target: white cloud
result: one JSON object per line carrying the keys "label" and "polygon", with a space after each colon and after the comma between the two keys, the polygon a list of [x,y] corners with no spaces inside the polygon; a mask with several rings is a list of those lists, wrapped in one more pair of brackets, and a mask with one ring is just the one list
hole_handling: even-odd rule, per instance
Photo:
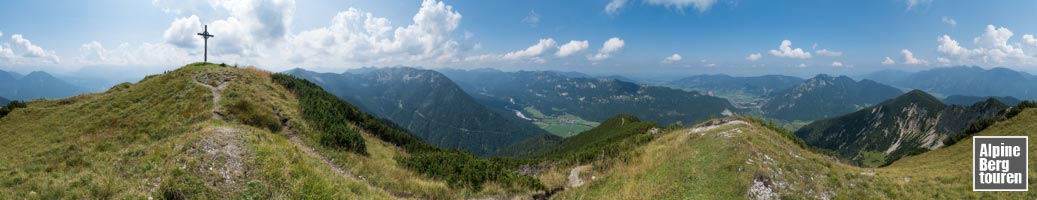
{"label": "white cloud", "polygon": [[751,62],[754,62],[761,59],[762,57],[763,56],[759,53],[754,53],[749,55],[745,58],[745,59]]}
{"label": "white cloud", "polygon": [[957,25],[957,23],[955,19],[947,17],[948,16],[944,16],[941,18],[941,22],[942,22],[949,25],[953,27]]}
{"label": "white cloud", "polygon": [[906,0],[907,6],[906,10],[911,10],[920,6],[929,5],[932,3],[932,0]]}
{"label": "white cloud", "polygon": [[530,11],[525,18],[524,18],[519,22],[526,24],[527,24],[531,27],[537,27],[540,21],[540,14],[536,13],[535,10],[530,10]]}
{"label": "white cloud", "polygon": [[801,64],[797,65],[797,67],[804,68],[808,66],[809,65],[807,65],[803,63],[799,63]]}
{"label": "white cloud", "polygon": [[[354,8],[338,13],[327,27],[322,27],[301,32],[290,39],[291,57],[288,62],[299,64],[324,65],[340,65],[344,63],[354,65],[420,65],[433,66],[439,64],[456,62],[460,60],[461,44],[451,38],[459,25],[463,15],[453,10],[452,6],[432,0],[425,0],[413,18],[413,23],[405,26],[394,27],[388,19]],[[312,60],[307,58],[321,58]]]}
{"label": "white cloud", "polygon": [[468,31],[464,31],[463,36],[465,40],[468,40],[474,37],[476,35],[472,32]]}
{"label": "white cloud", "polygon": [[912,52],[906,49],[902,49],[901,53],[904,58],[903,64],[914,65],[928,65],[928,62],[925,60],[917,58],[915,58]]}
{"label": "white cloud", "polygon": [[653,5],[660,5],[669,7],[673,7],[679,10],[682,10],[687,7],[693,7],[699,12],[705,12],[709,10],[716,2],[716,0],[643,0],[645,3]]}
{"label": "white cloud", "polygon": [[838,51],[834,51],[826,49],[822,49],[815,52],[819,55],[826,56],[834,56],[832,57],[842,56],[843,53]]}
{"label": "white cloud", "polygon": [[[159,66],[176,66],[186,64],[192,62],[200,61],[202,56],[200,54],[192,54],[175,45],[164,43],[143,43],[139,45],[131,45],[128,43],[119,44],[116,48],[109,49],[103,46],[100,42],[94,41],[81,45],[79,51],[79,55],[72,60],[76,65],[136,65]],[[216,56],[210,55],[210,60],[230,60],[239,57],[235,55]]]}
{"label": "white cloud", "polygon": [[792,43],[790,40],[783,40],[780,45],[778,50],[770,50],[769,53],[773,55],[778,57],[795,58],[804,59],[811,58],[811,53],[807,52],[800,48],[796,48],[794,49],[791,47]]}
{"label": "white cloud", "polygon": [[625,46],[625,42],[621,39],[617,37],[614,37],[609,39],[604,43],[602,48],[598,52],[598,53],[592,56],[588,56],[588,60],[593,61],[598,61],[610,58],[612,54],[622,50]]}
{"label": "white cloud", "polygon": [[192,49],[200,47],[202,42],[196,34],[201,32],[203,27],[197,15],[191,15],[190,17],[178,18],[173,21],[169,28],[167,28],[163,35],[165,42],[181,48],[190,48]]}
{"label": "white cloud", "polygon": [[[677,11],[682,12],[689,7],[693,7],[697,11],[701,13],[705,12],[709,10],[716,4],[716,0],[641,0],[644,4],[659,6],[663,6],[676,9]],[[622,9],[627,4],[627,0],[612,0],[604,7],[604,12],[610,16],[614,16],[618,14],[620,9]]]}
{"label": "white cloud", "polygon": [[[203,41],[195,33],[200,32],[205,24],[209,25],[209,30],[215,37],[209,41],[209,52],[211,56],[228,55],[225,57],[238,57],[237,61],[250,62],[263,59],[266,54],[276,55],[284,53],[285,45],[291,35],[290,29],[296,8],[294,0],[249,0],[227,1],[190,1],[173,3],[159,0],[155,0],[151,3],[169,13],[182,13],[192,14],[188,17],[178,18],[174,20],[163,34],[163,38],[166,43],[189,52],[197,51]],[[211,21],[203,21],[202,18],[217,18]],[[211,17],[200,17],[200,15]]]}
{"label": "white cloud", "polygon": [[885,59],[880,63],[883,65],[891,65],[897,63],[894,60],[889,57],[885,57]]}
{"label": "white cloud", "polygon": [[521,50],[507,53],[502,56],[503,59],[516,60],[534,57],[538,56],[558,46],[554,39],[550,38],[545,39],[540,39],[538,43],[529,47],[524,50]]}
{"label": "white cloud", "polygon": [[6,48],[4,47],[0,47],[0,58],[8,62],[5,63],[16,64],[57,64],[61,62],[60,56],[59,58],[53,50],[46,50],[41,47],[34,44],[31,41],[20,34],[14,34],[10,36],[13,43],[5,43]]}
{"label": "white cloud", "polygon": [[677,62],[682,60],[682,59],[681,55],[675,53],[670,56],[664,58],[661,62],[664,63],[668,63],[666,64]]}
{"label": "white cloud", "polygon": [[983,33],[979,36],[973,39],[973,43],[978,47],[970,49],[965,47],[960,43],[952,38],[948,35],[943,35],[937,38],[938,45],[937,50],[946,60],[948,64],[981,65],[1029,66],[1037,63],[1037,58],[1032,55],[1025,52],[1026,45],[1037,45],[1032,35],[1024,35],[1021,42],[1012,43],[1010,41],[1014,33],[1010,30],[1004,27],[996,27],[993,25],[988,25]]}
{"label": "white cloud", "polygon": [[842,67],[845,65],[841,62],[835,61],[831,64],[831,66],[836,67]]}
{"label": "white cloud", "polygon": [[589,43],[587,40],[577,41],[575,40],[571,40],[571,41],[559,47],[559,48],[555,55],[558,57],[566,57],[573,54],[583,51],[589,48]]}
{"label": "white cloud", "polygon": [[611,0],[606,6],[604,11],[609,15],[611,16],[615,16],[621,8],[625,6],[626,2],[626,0]]}
{"label": "white cloud", "polygon": [[1024,43],[1032,46],[1037,46],[1037,41],[1032,34],[1024,34],[1022,38]]}

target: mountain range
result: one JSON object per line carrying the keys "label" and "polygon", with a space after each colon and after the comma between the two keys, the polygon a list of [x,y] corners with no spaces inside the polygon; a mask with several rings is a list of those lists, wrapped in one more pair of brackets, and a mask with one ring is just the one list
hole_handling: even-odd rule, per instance
{"label": "mountain range", "polygon": [[875,104],[897,96],[903,93],[901,90],[869,80],[856,81],[846,76],[835,77],[821,74],[800,83],[775,95],[762,106],[763,115],[779,119],[809,121],[837,116],[855,111]]}
{"label": "mountain range", "polygon": [[23,76],[23,75],[12,72],[0,71],[0,96],[13,100],[26,100],[42,98],[48,99],[63,98],[83,93],[85,89],[72,85],[45,72],[39,71],[35,71]]}
{"label": "mountain range", "polygon": [[816,121],[805,126],[795,132],[797,136],[803,139],[808,145],[833,150],[840,156],[861,165],[873,167],[889,163],[904,156],[942,147],[944,139],[951,135],[964,131],[972,123],[981,119],[992,117],[1008,107],[994,98],[968,106],[945,105],[936,98],[920,90],[913,90],[898,97],[855,112],[837,117]]}
{"label": "mountain range", "polygon": [[1010,96],[1021,99],[1037,99],[1037,77],[1027,73],[999,67],[987,69],[975,66],[958,66],[956,67],[942,67],[911,73],[893,70],[887,70],[863,75],[859,78],[874,80],[897,87],[922,90],[932,93],[943,95],[992,96]]}
{"label": "mountain range", "polygon": [[491,69],[460,70],[454,69],[438,69],[445,75],[456,82],[469,94],[484,104],[496,109],[519,112],[525,116],[539,115],[565,123],[584,121],[601,122],[618,114],[629,114],[647,121],[653,121],[660,124],[671,124],[675,123],[692,124],[705,120],[712,116],[721,116],[740,112],[728,100],[695,92],[684,91],[665,87],[642,85],[609,78],[588,78],[572,77],[549,71],[527,71],[507,72]]}
{"label": "mountain range", "polygon": [[[351,103],[369,100],[443,98],[458,102],[469,86],[484,92],[466,102],[482,105],[524,106],[518,113],[534,114],[531,110],[569,112],[564,105],[541,108],[564,95],[547,95],[548,88],[596,99],[592,93],[648,95],[642,99],[666,104],[671,97],[654,93],[698,94],[693,100],[711,101],[719,98],[679,90],[665,90],[603,78],[556,78],[548,72],[503,72],[525,84],[482,80],[478,83],[499,85],[458,86],[437,72],[408,68],[387,68],[358,73],[332,74],[293,70],[283,74],[252,68],[222,67],[214,64],[198,63],[145,78],[136,83],[119,84],[105,91],[60,99],[35,99],[0,120],[0,184],[0,198],[146,199],[353,199],[512,199],[516,198],[593,199],[832,199],[866,197],[884,199],[978,198],[1023,199],[1032,194],[1019,192],[979,193],[969,190],[972,143],[969,137],[945,147],[940,140],[978,118],[996,115],[1007,106],[992,98],[969,106],[946,105],[924,91],[914,90],[845,115],[816,121],[793,134],[765,120],[744,116],[709,118],[691,126],[659,126],[635,115],[618,114],[602,119],[596,127],[565,138],[546,134],[535,135],[515,145],[544,145],[525,151],[527,158],[481,158],[464,151],[439,148],[402,128],[408,126],[367,112],[397,106],[425,114],[436,109],[409,107],[412,103]],[[974,133],[980,136],[1035,135],[1037,109],[1030,107]],[[365,99],[341,98],[330,91],[356,89]],[[837,157],[857,161],[850,166],[812,147],[833,149]],[[505,86],[525,89],[505,97],[493,88]],[[487,111],[529,122],[518,114],[482,107]],[[604,105],[642,107],[646,106],[608,98],[618,103]],[[469,108],[450,107],[459,113],[484,112]],[[427,100],[438,105],[459,106],[439,100]],[[859,167],[885,162],[886,167]],[[582,109],[604,109],[593,105]],[[719,104],[690,106],[724,106]]]}
{"label": "mountain range", "polygon": [[285,73],[312,81],[338,97],[354,103],[364,111],[390,120],[420,137],[425,141],[442,148],[465,150],[477,155],[489,155],[501,148],[535,136],[548,133],[529,122],[518,117],[513,114],[494,111],[477,102],[446,77],[435,71],[403,67],[393,67],[350,71],[345,73],[318,73],[301,69],[290,70]]}
{"label": "mountain range", "polygon": [[750,77],[734,77],[722,74],[714,75],[698,75],[684,78],[664,84],[665,86],[692,91],[697,91],[732,100],[733,102],[742,107],[754,107],[758,108],[767,97],[786,90],[803,82],[803,79],[796,77],[780,75],[769,75]]}

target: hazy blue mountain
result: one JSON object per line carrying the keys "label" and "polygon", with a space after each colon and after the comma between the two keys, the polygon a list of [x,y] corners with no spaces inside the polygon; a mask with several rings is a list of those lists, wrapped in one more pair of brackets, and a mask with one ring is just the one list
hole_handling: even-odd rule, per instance
{"label": "hazy blue mountain", "polygon": [[5,105],[10,102],[10,100],[2,97],[0,97],[0,105]]}
{"label": "hazy blue mountain", "polygon": [[[450,69],[439,69],[442,73],[460,84],[463,89],[484,104],[502,109],[521,110],[527,115],[536,114],[555,116],[570,114],[591,121],[600,122],[618,114],[630,114],[646,121],[652,121],[662,124],[681,123],[690,124],[702,121],[712,116],[721,116],[725,111],[738,112],[726,99],[704,95],[698,92],[691,92],[662,87],[641,85],[609,78],[576,78],[548,71],[529,71],[507,72],[490,69],[462,70]],[[528,113],[529,108],[535,109],[538,113]]]}
{"label": "hazy blue mountain", "polygon": [[942,102],[949,105],[970,105],[988,100],[988,99],[993,98],[1007,105],[1017,105],[1021,100],[1018,99],[1011,96],[999,96],[1001,97],[991,96],[984,97],[976,96],[952,95],[943,99]]}
{"label": "hazy blue mountain", "polygon": [[855,111],[895,97],[903,93],[900,89],[868,80],[855,81],[847,76],[834,77],[822,74],[807,80],[795,86],[777,94],[763,105],[762,109],[767,116],[785,120],[797,120],[808,121],[837,116]]}
{"label": "hazy blue mountain", "polygon": [[842,116],[816,121],[803,127],[794,133],[809,145],[834,150],[839,156],[867,166],[876,166],[891,162],[905,155],[915,152],[942,147],[945,137],[964,131],[972,122],[995,115],[1008,107],[995,99],[991,99],[968,106],[952,105],[945,105],[936,98],[920,90],[913,90],[900,96],[870,107]]}
{"label": "hazy blue mountain", "polygon": [[764,97],[785,90],[803,82],[803,79],[796,77],[780,75],[770,75],[750,77],[734,77],[722,74],[715,75],[698,75],[684,78],[666,83],[665,86],[692,91],[697,91],[729,99],[733,101],[741,107],[758,107],[765,101]]}
{"label": "hazy blue mountain", "polygon": [[439,147],[467,150],[477,155],[489,155],[501,148],[546,133],[531,123],[513,116],[494,111],[475,101],[449,79],[438,72],[404,67],[373,69],[361,74],[345,73],[340,74],[311,72],[300,69],[291,70],[286,73],[309,80],[319,85],[329,92],[356,105],[366,112],[388,119],[411,131],[424,140]]}
{"label": "hazy blue mountain", "polygon": [[904,77],[897,77],[886,79],[875,79],[875,80],[898,87],[924,90],[924,91],[946,95],[985,96],[1010,96],[1022,99],[1037,99],[1037,78],[1027,73],[1005,68],[998,68],[986,69],[979,67],[958,66],[954,67],[935,68],[914,73]]}
{"label": "hazy blue mountain", "polygon": [[604,78],[613,79],[623,81],[637,84],[641,84],[641,81],[636,80],[625,76],[617,75],[612,75],[608,76],[601,77]]}
{"label": "hazy blue mountain", "polygon": [[63,98],[76,95],[85,92],[86,90],[68,83],[53,76],[45,72],[39,71],[32,72],[23,76],[16,73],[0,71],[0,95],[11,100],[28,100],[42,98],[50,99],[59,98]]}
{"label": "hazy blue mountain", "polygon": [[857,80],[872,80],[881,83],[893,85],[892,83],[895,83],[905,79],[913,73],[905,71],[892,69],[885,69],[887,70],[882,70],[862,75],[856,76]]}

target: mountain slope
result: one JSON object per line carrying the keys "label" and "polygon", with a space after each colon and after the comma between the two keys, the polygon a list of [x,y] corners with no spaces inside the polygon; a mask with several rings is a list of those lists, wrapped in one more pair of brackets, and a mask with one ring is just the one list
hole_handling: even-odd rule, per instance
{"label": "mountain slope", "polygon": [[[974,192],[971,188],[971,138],[952,146],[905,158],[887,167],[871,169],[846,165],[820,154],[800,148],[795,142],[759,124],[736,118],[731,118],[685,130],[663,133],[651,142],[635,150],[637,156],[627,160],[605,163],[592,163],[592,167],[578,172],[574,177],[585,181],[581,186],[569,187],[556,195],[554,199],[850,199],[864,197],[871,199],[970,199],[983,198],[1006,199],[1023,199],[1037,195],[1036,191],[1022,192]],[[978,135],[1021,135],[1036,136],[1030,130],[1037,128],[1037,109],[1028,109],[1017,117],[996,124]],[[1030,141],[1030,151],[1037,150],[1036,142]],[[1031,168],[1029,173],[1036,173],[1037,169]]]}
{"label": "mountain slope", "polygon": [[438,72],[404,67],[374,69],[358,74],[346,73],[340,74],[311,72],[299,69],[288,71],[289,74],[313,81],[338,97],[355,103],[365,111],[390,120],[417,135],[424,140],[442,148],[467,150],[477,155],[486,155],[496,152],[499,148],[507,146],[532,137],[547,133],[530,123],[513,116],[508,116],[489,109],[475,101],[450,80]]}
{"label": "mountain slope", "polygon": [[816,121],[801,128],[795,133],[809,145],[833,150],[843,157],[865,166],[876,166],[891,162],[905,155],[936,148],[942,147],[944,139],[949,136],[963,131],[973,122],[996,115],[1007,107],[994,99],[969,106],[944,105],[936,98],[919,90],[914,90],[895,98],[862,110],[838,117]]}
{"label": "mountain slope", "polygon": [[[287,77],[252,68],[246,69],[229,68],[211,64],[197,63],[164,74],[148,76],[136,84],[122,83],[103,93],[87,94],[65,99],[30,101],[27,108],[21,108],[0,119],[0,159],[0,198],[145,199],[150,197],[168,199],[347,199],[351,198],[374,199],[404,198],[441,199],[468,198],[501,193],[530,191],[530,187],[512,184],[525,179],[506,170],[514,170],[508,165],[485,167],[499,163],[465,154],[440,150],[414,139],[406,140],[410,135],[373,120],[350,105],[321,90],[305,90],[311,93],[296,93],[301,87],[288,89],[272,77]],[[419,155],[438,154],[456,162],[438,162],[439,166],[459,168],[460,175],[433,178],[432,173],[418,171],[408,162],[435,161]],[[362,140],[364,154],[338,148],[338,140],[325,140],[346,133],[357,134]],[[334,113],[339,116],[316,120],[314,113]],[[326,109],[312,109],[319,102],[328,103]],[[470,174],[497,178],[473,179]],[[310,95],[329,97],[322,100],[311,99]],[[343,126],[328,128],[329,123]]]}
{"label": "mountain slope", "polygon": [[988,99],[993,98],[1004,104],[1009,105],[1016,105],[1022,101],[1018,99],[1011,96],[1003,96],[999,97],[991,96],[986,97],[972,96],[956,95],[952,95],[943,99],[942,102],[946,104],[953,105],[970,105],[988,100]]}
{"label": "mountain slope", "polygon": [[836,116],[855,111],[860,109],[900,95],[903,92],[898,89],[869,80],[855,81],[847,76],[834,77],[821,74],[785,91],[778,94],[761,107],[765,115],[784,120],[796,120],[809,121]]}
{"label": "mountain slope", "polygon": [[22,76],[8,72],[0,71],[0,96],[14,100],[28,100],[42,98],[52,99],[57,98],[64,98],[83,93],[85,90],[56,78],[45,72],[39,71],[32,72],[27,75]]}
{"label": "mountain slope", "polygon": [[539,121],[555,121],[553,117],[561,117],[558,121],[569,122],[575,120],[564,116],[571,115],[578,117],[575,121],[587,120],[594,122],[601,122],[618,114],[629,114],[646,121],[653,121],[659,124],[671,124],[679,122],[689,124],[705,120],[712,116],[718,116],[739,111],[725,99],[704,95],[697,92],[689,92],[663,87],[639,85],[627,82],[604,78],[574,78],[552,72],[536,71],[504,72],[490,69],[463,70],[441,69],[442,73],[458,83],[468,93],[484,104],[498,109],[522,112],[526,117],[538,113],[548,117]]}
{"label": "mountain slope", "polygon": [[0,105],[5,105],[9,102],[11,101],[5,98],[1,97],[0,98]]}

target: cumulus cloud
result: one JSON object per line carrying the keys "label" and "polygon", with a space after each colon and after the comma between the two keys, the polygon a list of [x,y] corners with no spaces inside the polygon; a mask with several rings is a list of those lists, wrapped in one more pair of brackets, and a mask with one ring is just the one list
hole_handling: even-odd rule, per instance
{"label": "cumulus cloud", "polygon": [[841,62],[835,61],[833,62],[832,62],[831,66],[836,67],[842,67],[845,65]]}
{"label": "cumulus cloud", "polygon": [[948,25],[953,27],[957,25],[957,23],[955,19],[947,17],[948,16],[943,16],[940,21]]}
{"label": "cumulus cloud", "polygon": [[528,25],[531,27],[537,27],[540,21],[541,16],[533,10],[530,10],[530,11],[525,18],[523,18],[520,22]]}
{"label": "cumulus cloud", "polygon": [[1003,65],[1020,66],[1037,64],[1037,57],[1027,54],[1024,50],[1025,45],[1037,45],[1032,35],[1023,35],[1021,44],[1009,42],[1015,33],[1004,27],[997,27],[993,25],[988,25],[983,33],[979,36],[973,39],[973,44],[977,47],[971,49],[963,46],[961,43],[947,35],[942,35],[937,38],[938,45],[936,50],[950,63],[980,65]]}
{"label": "cumulus cloud", "polygon": [[763,56],[759,53],[754,53],[749,55],[745,58],[745,59],[751,62],[754,62],[761,59],[762,57]]}
{"label": "cumulus cloud", "polygon": [[[289,61],[293,63],[330,64],[348,63],[358,65],[431,65],[458,61],[462,48],[460,43],[451,38],[459,25],[463,15],[453,10],[452,6],[433,0],[425,0],[416,14],[412,17],[413,23],[405,26],[395,27],[389,20],[355,8],[351,8],[337,14],[328,26],[301,32],[290,39],[291,58]],[[314,60],[306,59],[315,57],[334,58]]]}
{"label": "cumulus cloud", "polygon": [[[19,65],[32,64],[56,64],[61,63],[61,59],[54,51],[45,49],[32,43],[29,39],[20,34],[12,34],[10,43],[5,42],[4,46],[0,46],[0,60],[5,61],[4,63]],[[0,32],[0,37],[2,37],[4,33]]]}
{"label": "cumulus cloud", "polygon": [[894,60],[889,57],[885,57],[885,59],[880,63],[883,65],[891,65],[897,63]]}
{"label": "cumulus cloud", "polygon": [[181,48],[198,48],[202,42],[195,34],[201,32],[203,26],[200,21],[198,15],[191,15],[190,17],[178,18],[173,21],[169,28],[167,28],[163,35],[165,42]]}
{"label": "cumulus cloud", "polygon": [[571,41],[559,47],[558,51],[554,54],[558,57],[566,57],[579,52],[586,50],[589,46],[589,41],[585,40],[580,41],[572,40]]}
{"label": "cumulus cloud", "polygon": [[1032,34],[1027,34],[1022,37],[1024,44],[1030,45],[1033,46],[1037,46],[1037,41]]}
{"label": "cumulus cloud", "polygon": [[664,63],[668,63],[666,64],[677,62],[681,60],[682,60],[682,56],[676,53],[675,53],[670,56],[664,58],[661,62]]}
{"label": "cumulus cloud", "polygon": [[598,52],[598,53],[592,56],[588,56],[588,60],[593,61],[598,61],[610,58],[613,54],[623,49],[626,43],[621,39],[617,37],[614,37],[609,39],[604,43],[602,48]]}
{"label": "cumulus cloud", "polygon": [[[165,1],[157,0],[152,2],[156,6],[161,8],[168,13],[193,13],[188,17],[178,18],[173,21],[163,34],[163,38],[166,43],[188,52],[197,51],[203,41],[194,33],[201,32],[203,24],[209,24],[209,30],[216,38],[210,40],[209,53],[214,56],[225,55],[251,59],[262,59],[264,51],[281,51],[291,35],[290,29],[292,20],[296,9],[294,0],[248,0],[226,1],[188,1],[180,3],[172,3]],[[220,17],[210,17],[219,19],[204,22],[198,14],[218,13]]]}
{"label": "cumulus cloud", "polygon": [[545,39],[540,39],[538,43],[527,48],[523,50],[511,52],[504,54],[502,58],[510,60],[516,60],[534,57],[543,54],[548,51],[558,46],[554,39],[550,38]]}
{"label": "cumulus cloud", "polygon": [[626,2],[626,0],[611,0],[606,6],[604,10],[607,14],[611,16],[615,16],[621,8],[625,6]]}
{"label": "cumulus cloud", "polygon": [[818,55],[827,56],[837,57],[838,56],[842,56],[843,53],[838,51],[834,51],[826,49],[823,49],[815,51]]}
{"label": "cumulus cloud", "polygon": [[906,49],[902,49],[901,53],[904,58],[903,64],[913,65],[927,65],[928,63],[926,60],[915,58],[912,52]]}
{"label": "cumulus cloud", "polygon": [[777,50],[770,50],[769,53],[775,56],[780,57],[793,58],[806,59],[811,58],[811,53],[807,52],[800,48],[791,48],[792,42],[789,40],[783,40]]}

